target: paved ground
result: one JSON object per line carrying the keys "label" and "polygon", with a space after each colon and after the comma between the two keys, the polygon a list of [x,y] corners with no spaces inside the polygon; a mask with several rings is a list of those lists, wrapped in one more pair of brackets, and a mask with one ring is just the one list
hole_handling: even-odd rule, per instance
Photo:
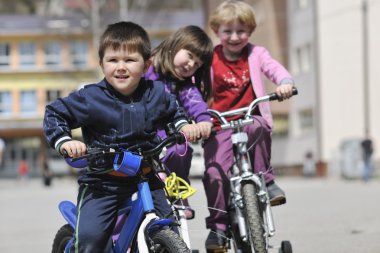
{"label": "paved ground", "polygon": [[[287,205],[273,208],[277,232],[272,241],[277,246],[281,240],[291,240],[295,253],[373,253],[380,252],[380,203],[379,199],[380,191],[380,179],[375,179],[367,184],[360,181],[345,181],[334,178],[326,179],[312,179],[281,177],[276,181],[286,190],[288,201]],[[59,201],[65,199],[74,200],[76,196],[76,184],[73,179],[54,179],[52,187],[44,187],[40,179],[33,179],[25,182],[13,180],[0,180],[0,252],[13,253],[27,252],[32,253],[43,253],[51,251],[51,246],[55,232],[64,222],[56,207]],[[198,249],[200,253],[204,253],[203,246],[207,234],[204,223],[204,219],[208,214],[202,185],[200,180],[193,179],[193,184],[199,191],[189,200],[196,211],[196,219],[189,222],[189,227],[193,248]]]}

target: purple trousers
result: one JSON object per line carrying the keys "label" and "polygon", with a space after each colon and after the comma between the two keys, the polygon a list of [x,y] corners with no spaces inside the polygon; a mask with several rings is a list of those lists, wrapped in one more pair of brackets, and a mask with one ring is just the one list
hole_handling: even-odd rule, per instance
{"label": "purple trousers", "polygon": [[[162,160],[168,171],[168,176],[171,172],[175,172],[177,176],[182,178],[189,183],[190,183],[189,178],[189,173],[191,165],[193,150],[188,144],[187,148],[187,152],[185,144],[180,144],[182,145],[175,145],[167,149],[167,150],[166,154]],[[180,155],[185,154],[182,156]]]}
{"label": "purple trousers", "polygon": [[[185,143],[180,145],[174,145],[168,148],[167,149],[166,154],[161,160],[165,166],[167,171],[168,176],[171,172],[175,172],[177,176],[182,178],[190,184],[189,177],[189,172],[190,170],[193,150],[188,143],[187,148]],[[165,139],[167,136],[164,130],[161,129],[157,131],[160,138]]]}
{"label": "purple trousers", "polygon": [[[232,173],[231,169],[234,162],[233,149],[231,138],[232,130],[228,130],[217,133],[218,134],[209,138],[204,144],[204,148],[205,170],[203,179],[203,183],[207,199],[210,215],[206,220],[206,228],[214,230],[218,229],[226,232],[229,222],[229,217],[227,213],[226,214],[230,189],[230,184],[229,179]],[[266,122],[261,116],[254,116],[255,120],[254,124],[249,125],[244,127],[244,131],[248,133],[248,148],[256,141],[258,143],[249,150],[249,155],[255,172],[266,172],[265,177],[266,182],[274,180],[272,168],[270,164],[271,152],[271,129]]]}

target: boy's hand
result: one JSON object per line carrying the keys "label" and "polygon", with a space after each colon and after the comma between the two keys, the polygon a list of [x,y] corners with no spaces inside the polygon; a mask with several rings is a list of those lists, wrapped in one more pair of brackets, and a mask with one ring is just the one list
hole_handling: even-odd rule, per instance
{"label": "boy's hand", "polygon": [[65,142],[61,145],[60,149],[60,153],[63,154],[65,150],[69,156],[70,157],[74,158],[82,156],[86,154],[86,146],[83,142],[76,140],[71,140],[66,142]]}
{"label": "boy's hand", "polygon": [[293,94],[292,92],[293,84],[282,84],[276,88],[276,93],[279,98],[280,98],[279,101],[281,101],[285,99],[289,99]]}

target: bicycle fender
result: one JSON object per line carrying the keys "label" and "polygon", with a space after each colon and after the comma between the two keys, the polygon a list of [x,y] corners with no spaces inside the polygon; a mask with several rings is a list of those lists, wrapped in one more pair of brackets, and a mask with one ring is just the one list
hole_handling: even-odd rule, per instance
{"label": "bicycle fender", "polygon": [[77,210],[76,205],[69,201],[61,201],[59,205],[59,209],[65,220],[75,229],[77,218]]}
{"label": "bicycle fender", "polygon": [[69,253],[70,249],[70,248],[73,243],[74,238],[71,238],[67,244],[65,248],[64,253]]}
{"label": "bicycle fender", "polygon": [[162,227],[176,225],[176,224],[173,220],[169,219],[157,219],[159,220],[155,220],[150,223],[149,224],[147,227],[148,234],[150,235],[155,231],[160,230]]}
{"label": "bicycle fender", "polygon": [[138,248],[139,252],[149,252],[147,242],[145,237],[145,233],[147,226],[150,222],[155,220],[158,218],[156,214],[154,213],[148,213],[145,218],[141,223],[137,234]]}

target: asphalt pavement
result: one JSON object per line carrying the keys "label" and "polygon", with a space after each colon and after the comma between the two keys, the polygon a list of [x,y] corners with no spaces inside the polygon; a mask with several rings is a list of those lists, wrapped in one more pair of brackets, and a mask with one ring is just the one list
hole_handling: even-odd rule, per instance
{"label": "asphalt pavement", "polygon": [[[287,204],[273,208],[274,218],[277,231],[275,236],[271,240],[272,245],[279,246],[282,240],[289,240],[293,246],[293,252],[300,253],[373,253],[380,252],[380,203],[379,199],[380,189],[380,179],[374,179],[367,183],[357,180],[343,180],[339,178],[326,178],[277,177],[277,182],[287,193]],[[59,201],[64,200],[75,201],[77,189],[75,180],[71,178],[54,178],[51,187],[45,187],[41,179],[37,178],[22,181],[13,179],[0,179],[0,252],[13,253],[27,252],[32,253],[39,253],[50,252],[54,236],[59,227],[65,223],[57,208]],[[198,191],[190,200],[191,205],[196,211],[196,217],[188,223],[192,247],[201,253],[205,253],[204,244],[208,232],[205,228],[205,218],[208,214],[206,201],[201,180],[193,179],[192,184]],[[276,248],[269,252],[279,252]]]}

